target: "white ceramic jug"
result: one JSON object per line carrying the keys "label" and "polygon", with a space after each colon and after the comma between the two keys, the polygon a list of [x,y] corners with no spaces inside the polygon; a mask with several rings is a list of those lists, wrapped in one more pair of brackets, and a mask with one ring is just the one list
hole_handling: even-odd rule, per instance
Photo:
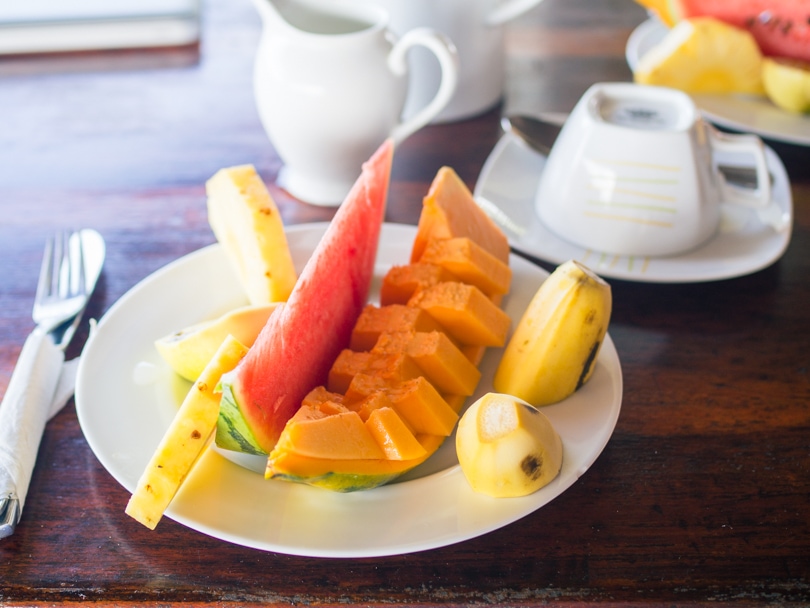
{"label": "white ceramic jug", "polygon": [[[278,179],[279,185],[301,200],[318,205],[339,205],[360,173],[362,164],[386,138],[394,138],[395,145],[429,122],[442,110],[454,93],[458,76],[458,60],[453,45],[440,33],[424,28],[413,29],[398,39],[387,29],[388,15],[382,8],[338,0],[253,0],[263,19],[263,31],[254,69],[254,89],[259,115],[267,134],[284,163]],[[407,51],[415,45],[425,46],[436,55],[442,68],[441,87],[432,100],[406,122],[401,119],[408,88]]]}

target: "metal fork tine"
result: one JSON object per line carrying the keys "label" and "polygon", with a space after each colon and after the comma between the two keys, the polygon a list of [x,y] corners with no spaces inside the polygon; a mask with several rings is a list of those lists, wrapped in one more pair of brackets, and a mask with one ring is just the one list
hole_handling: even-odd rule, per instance
{"label": "metal fork tine", "polygon": [[78,283],[76,291],[76,295],[86,295],[87,291],[85,265],[84,252],[84,248],[80,232],[74,232],[73,236],[74,236],[77,243],[78,252],[75,258],[76,262],[78,265]]}
{"label": "metal fork tine", "polygon": [[38,281],[35,302],[41,301],[50,291],[53,272],[52,268],[55,250],[55,238],[50,236],[46,242],[45,250],[43,256],[40,273]]}
{"label": "metal fork tine", "polygon": [[68,231],[62,231],[60,239],[59,255],[58,262],[59,266],[58,270],[54,275],[55,282],[53,293],[57,293],[59,297],[64,298],[70,297],[71,293],[71,272],[72,270],[70,256],[70,240]]}

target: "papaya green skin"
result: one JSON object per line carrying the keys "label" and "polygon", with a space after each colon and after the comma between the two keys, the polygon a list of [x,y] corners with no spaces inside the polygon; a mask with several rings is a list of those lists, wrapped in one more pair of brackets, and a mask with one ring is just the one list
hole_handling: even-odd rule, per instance
{"label": "papaya green skin", "polygon": [[387,475],[368,475],[341,473],[329,473],[314,477],[299,477],[294,475],[281,473],[272,473],[267,478],[303,484],[336,492],[347,493],[372,489],[386,484],[401,476],[404,472]]}

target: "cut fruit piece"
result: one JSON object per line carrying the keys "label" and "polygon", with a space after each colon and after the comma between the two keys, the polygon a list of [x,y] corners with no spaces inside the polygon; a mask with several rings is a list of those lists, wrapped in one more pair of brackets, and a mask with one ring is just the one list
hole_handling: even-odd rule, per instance
{"label": "cut fruit piece", "polygon": [[345,460],[323,459],[307,457],[283,450],[273,450],[268,459],[266,478],[278,479],[311,485],[338,492],[350,492],[369,489],[383,485],[393,480],[422,463],[441,446],[446,438],[442,436],[422,435],[416,438],[425,450],[425,455],[409,460]]}
{"label": "cut fruit piece", "polygon": [[289,421],[285,430],[276,446],[277,450],[286,451],[313,458],[325,458],[339,460],[384,459],[385,455],[359,415],[355,411],[344,412],[333,415],[327,415],[307,407],[303,406]]}
{"label": "cut fruit piece", "polygon": [[[300,276],[286,304],[275,310],[245,358],[227,379],[234,406],[227,414],[231,417],[227,430],[247,428],[264,454],[271,451],[287,422],[299,407],[304,397],[316,386],[325,384],[330,367],[340,352],[348,346],[354,325],[368,298],[384,214],[393,152],[393,144],[389,139],[365,165],[362,174],[337,212]],[[217,446],[251,444],[249,437],[222,437],[217,433]]]}
{"label": "cut fruit piece", "polygon": [[713,18],[706,17],[683,20],[670,30],[659,44],[652,48],[639,60],[634,76],[636,83],[670,87],[693,93],[730,93],[763,94],[762,71],[762,54],[750,33]]}
{"label": "cut fruit piece", "polygon": [[421,374],[420,368],[403,352],[398,353],[362,352],[345,349],[338,357],[330,370],[328,380],[327,389],[332,392],[347,393],[354,377],[361,373],[368,374],[385,381],[389,384],[396,384],[416,377]]}
{"label": "cut fruit piece", "polygon": [[541,285],[525,310],[504,352],[493,379],[493,386],[496,391],[516,396],[538,407],[561,401],[582,387],[591,377],[608,328],[612,309],[612,297],[610,285],[595,273],[577,261],[571,260],[557,267]]}
{"label": "cut fruit piece", "polygon": [[155,345],[158,352],[175,373],[188,380],[195,381],[212,358],[226,337],[231,335],[248,348],[252,345],[272,312],[280,303],[273,303],[241,307],[227,313],[216,319],[193,325],[182,330],[156,340]]}
{"label": "cut fruit piece", "polygon": [[366,425],[385,454],[387,460],[412,460],[426,456],[426,450],[418,441],[397,413],[390,407],[376,408],[370,412]]}
{"label": "cut fruit piece", "polygon": [[491,219],[476,203],[470,191],[457,174],[450,167],[442,167],[438,172],[424,201],[411,254],[411,262],[419,262],[429,242],[435,239],[445,239],[457,237],[468,237],[503,262],[508,264],[510,250],[508,240],[504,234]]}
{"label": "cut fruit piece", "polygon": [[432,332],[403,332],[382,334],[372,352],[377,353],[404,353],[412,360],[427,379],[442,394],[472,395],[482,375],[477,368],[445,333],[438,331]]}
{"label": "cut fruit piece", "polygon": [[380,298],[380,305],[383,307],[394,304],[405,305],[418,290],[426,288],[441,282],[457,280],[450,272],[440,266],[433,264],[421,262],[402,266],[394,266],[386,274],[381,285]]}
{"label": "cut fruit piece", "polygon": [[434,331],[441,330],[441,326],[422,309],[411,307],[401,304],[391,304],[379,307],[369,304],[364,308],[353,329],[350,348],[356,351],[369,351],[374,347],[383,332],[391,333],[415,331]]}
{"label": "cut fruit piece", "polygon": [[509,395],[489,393],[471,405],[460,420],[456,438],[456,448],[462,473],[475,491],[494,497],[517,497],[531,494],[549,483],[560,473],[563,457],[563,448],[560,436],[544,414],[526,402]]}
{"label": "cut fruit piece", "polygon": [[511,321],[508,315],[488,298],[477,288],[471,285],[455,282],[446,282],[434,286],[418,293],[412,298],[411,305],[423,309],[440,324],[450,337],[462,344],[484,346],[503,346]]}
{"label": "cut fruit piece", "polygon": [[508,294],[512,275],[511,270],[507,264],[500,260],[466,236],[449,239],[433,240],[426,247],[421,258],[422,262],[433,264],[443,268],[456,277],[456,280],[476,286],[488,296]]}
{"label": "cut fruit piece", "polygon": [[286,300],[294,287],[296,280],[296,272],[288,246],[281,216],[265,185],[251,164],[219,170],[206,184],[209,224],[232,264],[251,304],[263,304]]}
{"label": "cut fruit piece", "polygon": [[765,58],[763,65],[763,80],[766,93],[773,103],[785,110],[796,113],[810,113],[810,63],[780,59]]}
{"label": "cut fruit piece", "polygon": [[214,432],[220,407],[220,397],[214,390],[223,374],[234,368],[249,350],[232,336],[228,336],[190,390],[160,442],[138,482],[137,486],[128,503],[125,512],[150,529],[155,528],[184,480],[192,469]]}
{"label": "cut fruit piece", "polygon": [[405,382],[395,388],[388,390],[387,394],[393,408],[415,434],[423,434],[449,436],[458,420],[458,416],[430,383],[425,378],[421,376]]}

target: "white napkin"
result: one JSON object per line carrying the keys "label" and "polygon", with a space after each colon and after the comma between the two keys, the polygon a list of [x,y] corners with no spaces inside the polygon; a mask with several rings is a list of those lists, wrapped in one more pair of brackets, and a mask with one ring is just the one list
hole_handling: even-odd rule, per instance
{"label": "white napkin", "polygon": [[25,501],[40,442],[46,422],[58,412],[73,395],[78,358],[64,364],[64,354],[45,333],[35,330],[26,340],[0,408],[0,500],[7,498],[17,498],[20,513]]}

